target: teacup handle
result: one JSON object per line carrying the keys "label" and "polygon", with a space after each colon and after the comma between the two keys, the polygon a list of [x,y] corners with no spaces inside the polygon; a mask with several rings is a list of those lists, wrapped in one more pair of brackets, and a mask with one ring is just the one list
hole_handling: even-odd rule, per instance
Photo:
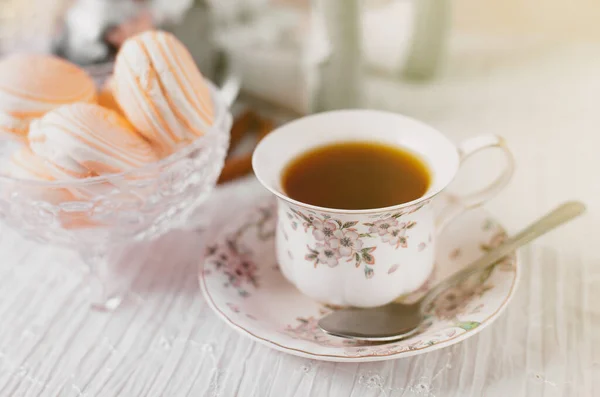
{"label": "teacup handle", "polygon": [[502,151],[506,159],[506,165],[501,174],[488,185],[477,191],[470,194],[459,196],[460,195],[451,196],[450,201],[437,216],[436,221],[437,230],[440,231],[446,227],[452,219],[461,214],[466,210],[480,206],[494,197],[508,185],[514,173],[515,167],[514,157],[508,148],[503,138],[496,135],[491,134],[487,135],[482,135],[467,139],[458,146],[459,159],[461,166],[465,160],[474,154],[487,149],[497,148]]}

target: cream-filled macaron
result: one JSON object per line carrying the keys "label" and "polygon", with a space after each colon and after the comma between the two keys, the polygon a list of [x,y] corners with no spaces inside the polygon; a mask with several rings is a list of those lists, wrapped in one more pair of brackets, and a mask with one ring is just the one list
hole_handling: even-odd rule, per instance
{"label": "cream-filled macaron", "polygon": [[20,54],[8,57],[0,61],[0,133],[6,137],[25,139],[31,121],[62,105],[78,102],[88,102],[92,103],[96,101],[96,89],[93,81],[87,73],[77,66],[54,56],[33,54]]}
{"label": "cream-filled macaron", "polygon": [[98,104],[104,107],[115,111],[122,116],[124,116],[123,112],[116,100],[113,93],[114,79],[110,76],[104,83],[98,92]]}
{"label": "cream-filled macaron", "polygon": [[180,41],[171,34],[160,31],[148,31],[127,40],[122,47],[117,57],[114,72],[114,94],[122,110],[134,127],[158,148],[162,154],[169,154],[206,133],[214,121],[214,110],[209,88],[188,51]]}
{"label": "cream-filled macaron", "polygon": [[51,181],[56,179],[49,169],[47,167],[44,160],[38,156],[35,155],[28,146],[24,145],[13,153],[8,164],[8,174],[15,178],[27,180]]}
{"label": "cream-filled macaron", "polygon": [[[25,180],[42,181],[53,181],[56,179],[46,165],[44,160],[34,154],[28,146],[24,145],[13,153],[8,164],[8,175],[14,178]],[[30,185],[26,184],[16,188],[20,195],[32,200],[47,202],[56,205],[66,201],[74,200],[74,196],[66,189],[58,187],[39,185]]]}
{"label": "cream-filled macaron", "polygon": [[30,147],[34,153],[44,159],[52,174],[58,178],[81,178],[122,172],[139,167],[157,160],[156,155],[146,140],[136,132],[126,120],[114,111],[92,104],[78,103],[61,107],[48,113],[42,118],[32,123],[29,134]]}

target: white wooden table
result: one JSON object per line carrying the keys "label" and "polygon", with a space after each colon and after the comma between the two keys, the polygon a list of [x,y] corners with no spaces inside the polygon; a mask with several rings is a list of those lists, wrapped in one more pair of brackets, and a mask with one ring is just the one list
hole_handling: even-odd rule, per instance
{"label": "white wooden table", "polygon": [[[494,325],[464,342],[426,355],[380,363],[360,364],[338,364],[306,360],[274,351],[250,341],[229,328],[212,313],[198,291],[197,268],[204,241],[224,224],[232,208],[241,208],[265,194],[252,178],[220,189],[204,211],[213,215],[213,225],[206,231],[176,231],[151,244],[140,247],[134,259],[146,262],[134,286],[136,300],[111,315],[90,311],[86,303],[86,288],[77,267],[81,265],[74,253],[25,241],[7,229],[0,229],[0,396],[370,396],[600,396],[600,257],[595,250],[598,240],[596,233],[600,212],[600,185],[597,174],[600,167],[600,46],[589,45],[534,53],[526,51],[498,62],[493,55],[468,56],[458,53],[449,61],[447,77],[433,85],[408,85],[375,78],[368,83],[372,106],[403,112],[433,124],[456,140],[484,132],[504,134],[514,150],[520,169],[508,190],[488,205],[491,211],[512,231],[566,199],[578,198],[587,202],[590,214],[523,250],[523,278],[514,301]],[[485,178],[466,170],[461,186],[474,185]],[[486,158],[487,165],[476,168],[495,170],[495,158]],[[219,206],[226,198],[227,208]]]}

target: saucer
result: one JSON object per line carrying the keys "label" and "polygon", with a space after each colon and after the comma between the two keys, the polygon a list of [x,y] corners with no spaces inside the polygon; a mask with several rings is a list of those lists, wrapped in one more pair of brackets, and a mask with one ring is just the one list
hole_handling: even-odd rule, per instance
{"label": "saucer", "polygon": [[[326,335],[317,326],[318,319],[335,308],[316,302],[299,292],[282,274],[275,260],[274,235],[276,223],[276,202],[270,199],[266,204],[251,209],[236,218],[208,246],[204,262],[200,267],[200,283],[203,294],[212,309],[232,327],[258,342],[277,350],[312,359],[341,362],[361,362],[387,360],[421,354],[452,345],[474,335],[493,322],[505,308],[515,292],[520,273],[516,253],[457,287],[447,291],[438,298],[426,317],[423,332],[401,341],[382,344],[371,344]],[[503,241],[506,235],[505,230],[484,209],[475,209],[460,216],[443,231],[438,241],[435,269],[429,280],[415,293],[398,299],[405,301],[413,301],[437,281],[457,271]]]}

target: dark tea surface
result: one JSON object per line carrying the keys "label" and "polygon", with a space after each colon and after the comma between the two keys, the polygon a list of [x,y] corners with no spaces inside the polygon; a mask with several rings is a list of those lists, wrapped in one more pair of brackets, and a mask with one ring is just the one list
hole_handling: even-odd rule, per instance
{"label": "dark tea surface", "polygon": [[424,195],[430,185],[430,175],[425,163],[412,152],[397,147],[371,142],[343,142],[317,148],[303,154],[291,161],[284,171],[282,181],[284,191],[291,198],[304,203],[329,208],[353,210],[381,208],[409,202]]}

